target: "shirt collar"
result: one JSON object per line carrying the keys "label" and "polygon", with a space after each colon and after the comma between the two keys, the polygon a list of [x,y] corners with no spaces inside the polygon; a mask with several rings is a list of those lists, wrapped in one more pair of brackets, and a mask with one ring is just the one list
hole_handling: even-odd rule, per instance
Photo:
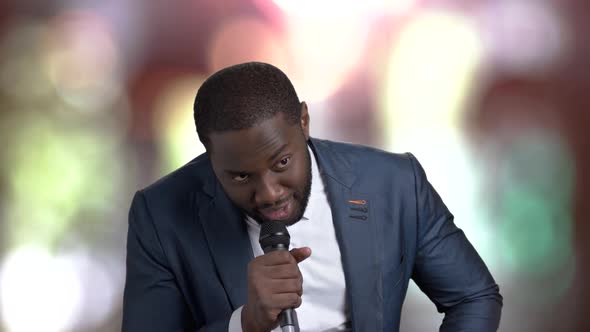
{"label": "shirt collar", "polygon": [[315,204],[316,199],[314,199],[324,191],[324,187],[321,179],[318,165],[313,150],[308,146],[308,150],[310,158],[311,166],[311,187],[310,194],[307,206],[304,212],[302,219],[308,220],[313,218],[312,216]]}

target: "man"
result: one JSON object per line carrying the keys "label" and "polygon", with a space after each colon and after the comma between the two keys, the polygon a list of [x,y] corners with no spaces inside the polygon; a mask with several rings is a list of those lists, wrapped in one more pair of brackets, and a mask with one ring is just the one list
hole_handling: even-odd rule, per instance
{"label": "man", "polygon": [[[127,276],[124,296],[123,331],[270,331],[277,328],[279,314],[284,308],[297,308],[301,331],[398,331],[402,304],[411,277],[445,316],[440,331],[496,331],[499,324],[502,300],[497,286],[485,265],[464,235],[453,223],[453,217],[429,183],[421,166],[411,154],[394,154],[371,148],[309,138],[310,117],[305,102],[300,102],[290,80],[278,68],[262,63],[245,63],[224,69],[212,75],[200,88],[195,99],[194,114],[198,135],[207,152],[149,187],[136,193],[130,210],[127,252]],[[280,222],[288,226],[294,250],[263,254],[258,243],[260,224],[265,221]]]}

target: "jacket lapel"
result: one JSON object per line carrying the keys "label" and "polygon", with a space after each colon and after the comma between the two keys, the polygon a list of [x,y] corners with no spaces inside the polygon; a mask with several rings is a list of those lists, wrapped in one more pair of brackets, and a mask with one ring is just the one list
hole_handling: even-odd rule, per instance
{"label": "jacket lapel", "polygon": [[371,211],[372,205],[377,202],[372,194],[357,192],[355,186],[356,175],[351,160],[327,147],[324,142],[312,139],[311,144],[317,158],[321,176],[326,185],[329,201],[332,211],[334,225],[342,257],[346,283],[347,297],[354,331],[379,331],[383,329],[383,302],[382,279],[380,266],[381,260],[379,253],[382,246],[378,223]]}
{"label": "jacket lapel", "polygon": [[211,197],[204,197],[200,203],[199,216],[219,275],[230,300],[233,310],[247,302],[247,265],[253,258],[253,253],[246,226],[241,213],[231,202],[215,179],[213,173],[204,189]]}

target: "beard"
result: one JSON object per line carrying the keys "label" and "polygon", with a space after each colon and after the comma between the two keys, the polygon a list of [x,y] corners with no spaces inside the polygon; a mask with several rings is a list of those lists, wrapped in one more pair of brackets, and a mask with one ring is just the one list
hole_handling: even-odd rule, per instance
{"label": "beard", "polygon": [[[293,217],[285,220],[272,220],[268,219],[261,215],[258,214],[250,216],[259,224],[269,221],[276,222],[280,222],[286,226],[290,226],[298,222],[303,216],[308,204],[311,191],[312,180],[311,159],[310,152],[306,148],[307,164],[306,170],[307,169],[305,182],[302,190],[295,190],[295,191],[290,199],[293,199],[297,207],[294,212]],[[276,204],[280,204],[284,202],[280,202]]]}

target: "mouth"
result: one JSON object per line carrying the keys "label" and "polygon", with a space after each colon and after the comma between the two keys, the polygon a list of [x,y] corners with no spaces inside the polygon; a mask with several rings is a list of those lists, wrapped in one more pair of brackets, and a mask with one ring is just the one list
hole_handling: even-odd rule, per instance
{"label": "mouth", "polygon": [[267,208],[258,210],[259,212],[265,219],[270,220],[281,221],[286,220],[292,215],[294,198],[292,198],[283,204],[277,207]]}

